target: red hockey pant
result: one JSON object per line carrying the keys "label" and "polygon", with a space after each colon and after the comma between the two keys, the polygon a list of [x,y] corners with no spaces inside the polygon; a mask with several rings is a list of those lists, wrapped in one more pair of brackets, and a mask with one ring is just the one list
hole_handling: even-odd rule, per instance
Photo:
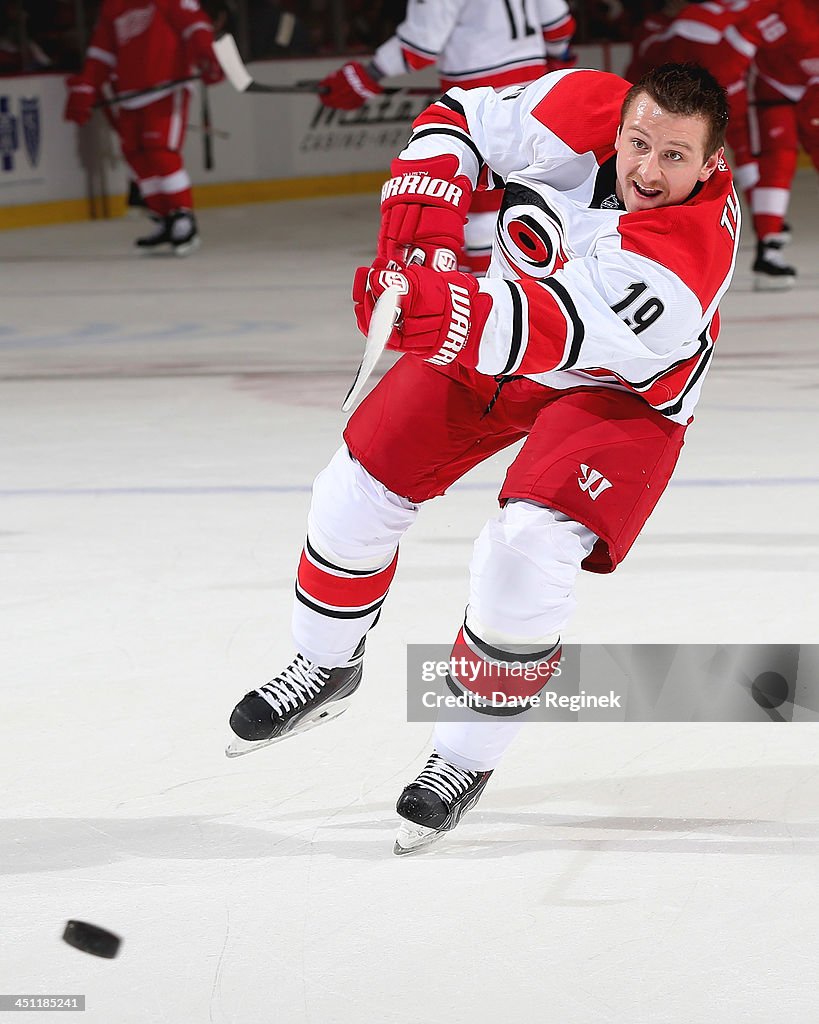
{"label": "red hockey pant", "polygon": [[798,148],[796,107],[765,81],[759,78],[755,85],[755,104],[751,107],[749,117],[752,141],[756,153],[759,170],[759,180],[750,193],[750,203],[753,214],[754,231],[759,239],[781,232],[787,210],[791,185],[797,162]]}
{"label": "red hockey pant", "polygon": [[666,487],[682,447],[685,428],[661,416],[638,397],[611,389],[580,388],[557,392],[527,379],[514,379],[505,384],[493,404],[496,380],[455,365],[440,371],[407,354],[387,374],[353,414],[343,436],[353,456],[384,486],[418,504],[443,493],[470,469],[522,438],[527,440],[509,468],[499,496],[501,504],[511,499],[529,500],[555,510],[588,527],[599,539],[592,553],[582,564],[586,570],[610,573],[625,556]]}
{"label": "red hockey pant", "polygon": [[155,215],[164,216],[178,209],[191,209],[193,204],[190,179],[183,165],[181,151],[184,141],[190,95],[189,89],[176,89],[171,95],[136,109],[122,109],[119,114],[118,128],[124,157],[130,167],[148,207]]}

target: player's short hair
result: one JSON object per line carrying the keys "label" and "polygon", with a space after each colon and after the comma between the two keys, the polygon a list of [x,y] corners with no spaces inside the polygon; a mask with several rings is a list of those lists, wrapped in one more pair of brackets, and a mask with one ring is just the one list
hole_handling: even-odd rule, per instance
{"label": "player's short hair", "polygon": [[650,70],[626,93],[621,109],[620,121],[621,127],[632,99],[644,92],[665,111],[674,115],[702,117],[709,124],[705,145],[705,157],[709,159],[725,142],[725,131],[728,120],[728,100],[726,91],[708,70],[695,63],[666,63]]}

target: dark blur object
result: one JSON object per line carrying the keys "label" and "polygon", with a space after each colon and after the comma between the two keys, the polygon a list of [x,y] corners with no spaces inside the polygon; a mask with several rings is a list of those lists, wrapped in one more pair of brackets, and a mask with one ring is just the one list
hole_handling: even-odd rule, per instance
{"label": "dark blur object", "polygon": [[[406,13],[406,0],[205,0],[202,5],[215,23],[217,34],[227,30],[239,40],[245,60],[369,54],[394,32]],[[39,71],[76,71],[81,66],[87,28],[96,22],[101,0],[0,0],[0,73],[29,73]],[[569,0],[578,23],[577,43],[630,41],[644,19],[668,6],[670,0]]]}

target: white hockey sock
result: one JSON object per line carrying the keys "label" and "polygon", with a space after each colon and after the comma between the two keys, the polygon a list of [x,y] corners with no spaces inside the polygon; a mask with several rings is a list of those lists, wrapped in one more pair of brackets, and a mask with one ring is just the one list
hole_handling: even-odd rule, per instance
{"label": "white hockey sock", "polygon": [[334,667],[346,663],[364,635],[375,623],[393,577],[399,541],[416,517],[419,507],[388,490],[352,458],[346,446],[342,446],[315,480],[308,522],[308,534],[299,569],[292,620],[293,637],[298,650],[310,660],[324,667]]}
{"label": "white hockey sock", "polygon": [[500,762],[505,752],[517,736],[524,723],[515,719],[493,719],[464,709],[462,722],[437,722],[433,734],[433,748],[446,760],[470,771],[493,771]]}
{"label": "white hockey sock", "polygon": [[[466,617],[467,629],[486,646],[512,652],[524,648],[535,651],[551,649],[574,609],[573,586],[583,558],[590,553],[597,539],[595,533],[564,515],[530,501],[509,501],[498,518],[487,523],[476,542],[470,567],[471,577],[470,600]],[[458,722],[438,721],[434,733],[434,747],[444,758],[471,771],[494,770],[524,723],[517,717],[493,717],[468,708],[460,710]]]}

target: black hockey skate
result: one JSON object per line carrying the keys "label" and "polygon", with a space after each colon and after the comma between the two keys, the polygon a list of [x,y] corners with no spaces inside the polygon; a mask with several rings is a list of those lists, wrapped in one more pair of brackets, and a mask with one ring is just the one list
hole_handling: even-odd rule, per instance
{"label": "black hockey skate", "polygon": [[128,189],[128,194],[126,198],[126,213],[129,215],[149,215],[149,210],[136,181],[130,179]]}
{"label": "black hockey skate", "polygon": [[753,286],[755,290],[786,290],[791,288],[795,282],[797,270],[786,262],[782,251],[785,243],[783,235],[770,235],[758,241],[756,258],[752,268],[754,276]]}
{"label": "black hockey skate", "polygon": [[395,809],[403,819],[395,842],[394,851],[397,855],[404,855],[429,845],[454,828],[465,813],[477,803],[493,771],[474,772],[464,769],[447,761],[434,751],[418,777],[404,788]]}
{"label": "black hockey skate", "polygon": [[175,256],[185,256],[199,248],[200,242],[196,221],[192,213],[187,210],[179,210],[163,218],[152,215],[155,228],[150,234],[137,239],[135,245],[140,254],[150,254],[160,251],[165,247],[169,247]]}
{"label": "black hockey skate", "polygon": [[339,716],[346,710],[362,679],[364,644],[363,638],[347,665],[334,668],[323,668],[311,662],[300,654],[276,677],[261,687],[248,693],[235,707],[230,718],[230,726],[234,734],[225,750],[227,757],[237,757],[305,731]]}

